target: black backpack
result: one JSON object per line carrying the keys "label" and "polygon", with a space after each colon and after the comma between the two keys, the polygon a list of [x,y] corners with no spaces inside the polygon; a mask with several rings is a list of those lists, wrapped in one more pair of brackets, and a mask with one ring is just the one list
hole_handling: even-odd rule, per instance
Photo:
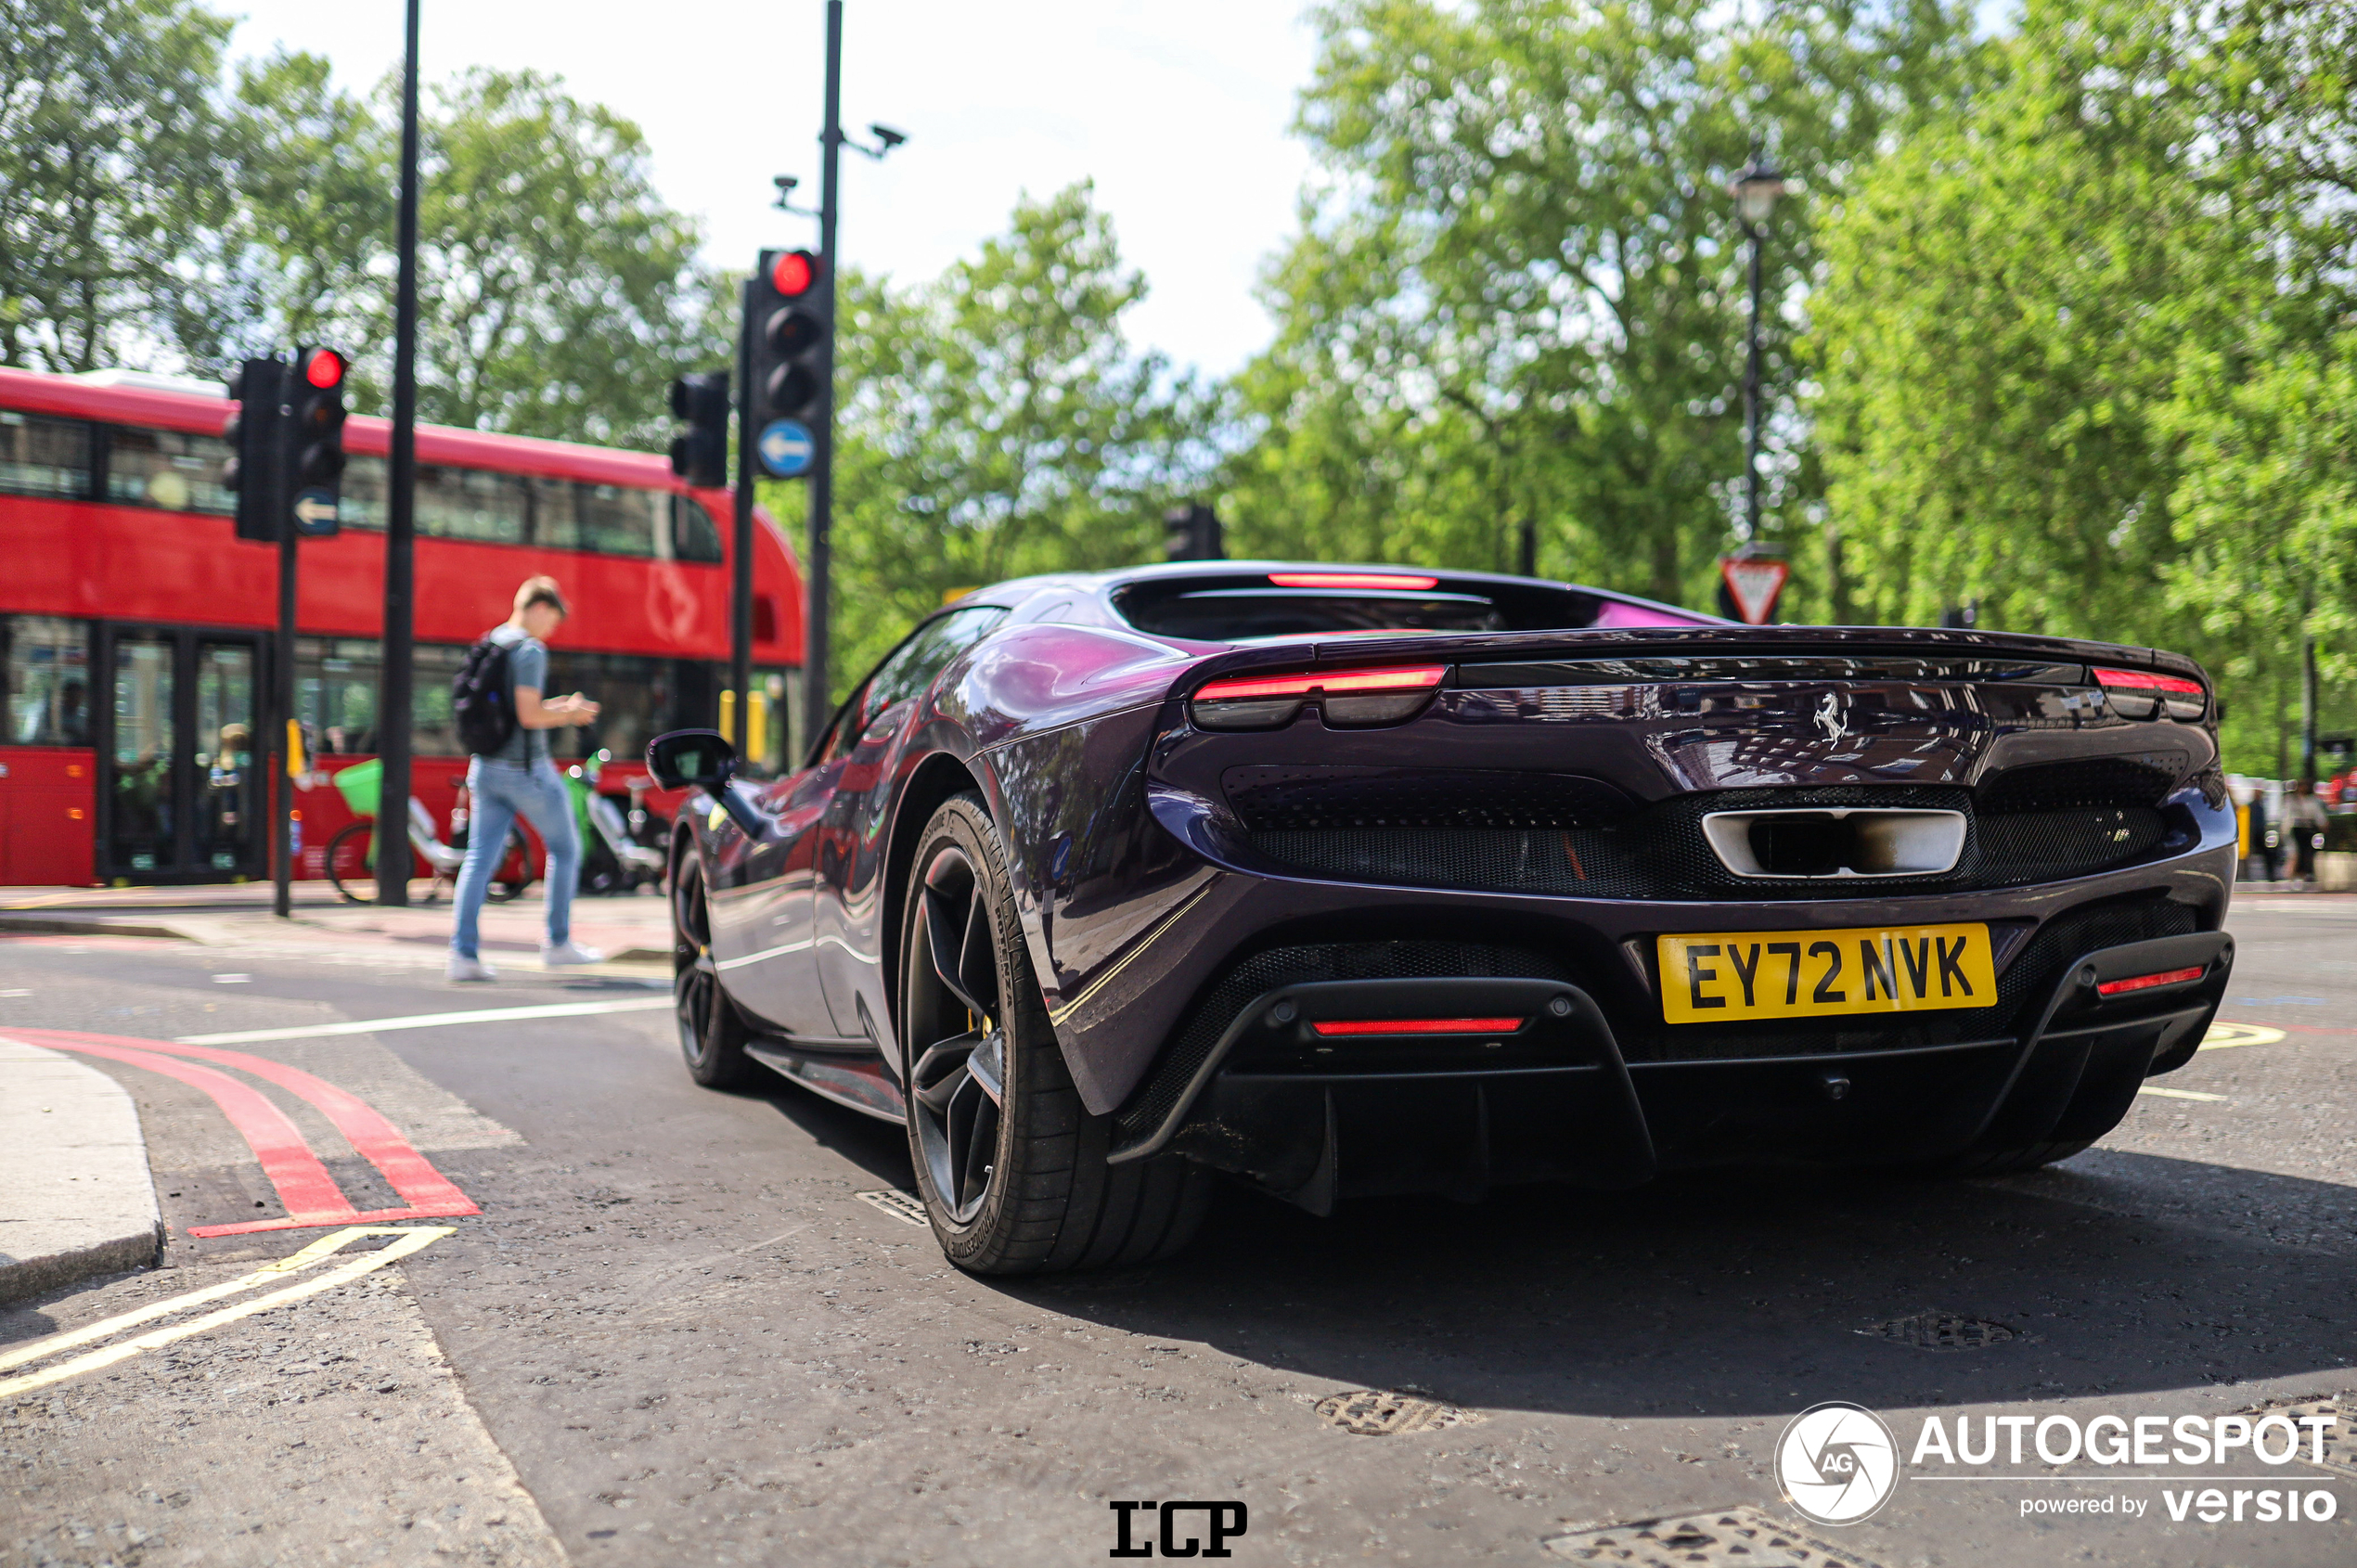
{"label": "black backpack", "polygon": [[510,668],[509,646],[487,636],[471,647],[452,683],[453,708],[457,734],[470,754],[496,755],[512,738],[517,728]]}

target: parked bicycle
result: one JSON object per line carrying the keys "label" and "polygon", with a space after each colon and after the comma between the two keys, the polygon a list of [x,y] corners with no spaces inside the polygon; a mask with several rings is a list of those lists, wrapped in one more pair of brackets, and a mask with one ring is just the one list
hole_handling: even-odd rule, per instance
{"label": "parked bicycle", "polygon": [[[335,782],[358,817],[331,837],[323,858],[326,874],[340,896],[349,904],[371,904],[377,900],[377,813],[380,799],[380,771],[373,761],[339,773]],[[428,886],[420,902],[431,903],[448,887],[453,889],[467,855],[466,795],[462,789],[450,842],[443,841],[425,804],[414,795],[408,798],[407,844],[429,869]],[[506,852],[486,893],[490,901],[508,902],[521,895],[535,878],[527,842],[520,827],[509,829]],[[354,773],[364,775],[348,785],[344,781]]]}

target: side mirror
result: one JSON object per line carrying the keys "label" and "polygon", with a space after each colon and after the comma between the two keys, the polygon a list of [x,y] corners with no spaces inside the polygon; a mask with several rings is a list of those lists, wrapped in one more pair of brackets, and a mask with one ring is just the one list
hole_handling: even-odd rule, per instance
{"label": "side mirror", "polygon": [[738,755],[729,742],[714,730],[692,729],[667,733],[651,739],[647,748],[647,765],[657,784],[665,790],[696,787],[717,793],[732,777]]}

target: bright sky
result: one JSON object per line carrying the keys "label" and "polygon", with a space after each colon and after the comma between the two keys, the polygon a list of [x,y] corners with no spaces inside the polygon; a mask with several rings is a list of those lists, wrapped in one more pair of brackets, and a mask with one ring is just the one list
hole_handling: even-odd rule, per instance
{"label": "bright sky", "polygon": [[[996,6],[945,0],[845,0],[844,116],[847,129],[883,122],[910,137],[881,165],[845,152],[841,243],[845,261],[909,281],[931,276],[1003,226],[1020,191],[1041,194],[1092,177],[1128,261],[1145,271],[1153,294],[1127,321],[1133,341],[1214,373],[1231,371],[1269,339],[1269,322],[1252,296],[1258,267],[1290,235],[1307,160],[1286,128],[1312,62],[1310,33],[1287,0],[1032,0]],[[634,118],[647,133],[664,199],[704,221],[714,261],[745,266],[763,244],[816,243],[816,222],[768,211],[774,174],[800,174],[799,204],[816,206],[824,37],[823,0],[554,6],[514,0],[423,0],[421,71],[428,84],[471,65],[539,69],[563,76],[575,95]],[[346,85],[367,87],[399,62],[401,1],[213,0],[244,15],[232,52],[258,56],[280,45],[327,56]]]}

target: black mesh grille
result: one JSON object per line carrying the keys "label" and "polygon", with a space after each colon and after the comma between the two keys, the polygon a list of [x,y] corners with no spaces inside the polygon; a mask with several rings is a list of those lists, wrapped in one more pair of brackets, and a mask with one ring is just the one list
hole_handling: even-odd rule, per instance
{"label": "black mesh grille", "polygon": [[2037,1024],[2037,1016],[2068,965],[2093,950],[2198,930],[2198,916],[2192,906],[2152,896],[2084,905],[2050,919],[1998,977],[1998,997],[1992,1007],[1844,1020],[1832,1018],[1744,1024],[1671,1025],[1662,1022],[1654,997],[1641,997],[1640,1009],[1607,1004],[1605,1009],[1629,1060],[1719,1060],[1926,1047],[2016,1036]]}
{"label": "black mesh grille", "polygon": [[2162,802],[2176,781],[2172,771],[2124,758],[2103,758],[2016,767],[1984,780],[1978,794],[1979,810],[1985,815],[2065,811],[2079,808],[2153,808]]}
{"label": "black mesh grille", "polygon": [[1633,803],[1610,785],[1575,775],[1469,769],[1438,773],[1406,769],[1356,770],[1318,766],[1264,767],[1231,768],[1222,780],[1228,799],[1247,829],[1256,831],[1432,829],[1468,830],[1597,827],[1629,816]]}
{"label": "black mesh grille", "polygon": [[1130,1142],[1148,1135],[1162,1122],[1244,1004],[1269,990],[1290,984],[1333,981],[1480,977],[1532,978],[1566,981],[1571,978],[1564,965],[1539,952],[1485,944],[1436,941],[1377,941],[1307,945],[1269,949],[1241,961],[1209,989],[1187,1019],[1147,1085],[1116,1118],[1117,1142]]}
{"label": "black mesh grille", "polygon": [[[1300,816],[1248,817],[1250,843],[1272,863],[1333,880],[1477,891],[1613,898],[1694,899],[1822,899],[1828,893],[1824,880],[1738,878],[1726,869],[1703,839],[1701,817],[1711,811],[1844,806],[1913,807],[1960,811],[1968,818],[1967,842],[1954,870],[1938,876],[1879,879],[1872,886],[1896,893],[1965,891],[2060,880],[2133,861],[2151,853],[2166,836],[2154,786],[2145,787],[2143,805],[2074,803],[2107,790],[2117,796],[2127,775],[2093,770],[2091,779],[2047,778],[2005,795],[1993,812],[1961,787],[1854,787],[1709,791],[1679,796],[1604,825],[1518,826],[1307,826]],[[2163,785],[2167,776],[2138,769]]]}

